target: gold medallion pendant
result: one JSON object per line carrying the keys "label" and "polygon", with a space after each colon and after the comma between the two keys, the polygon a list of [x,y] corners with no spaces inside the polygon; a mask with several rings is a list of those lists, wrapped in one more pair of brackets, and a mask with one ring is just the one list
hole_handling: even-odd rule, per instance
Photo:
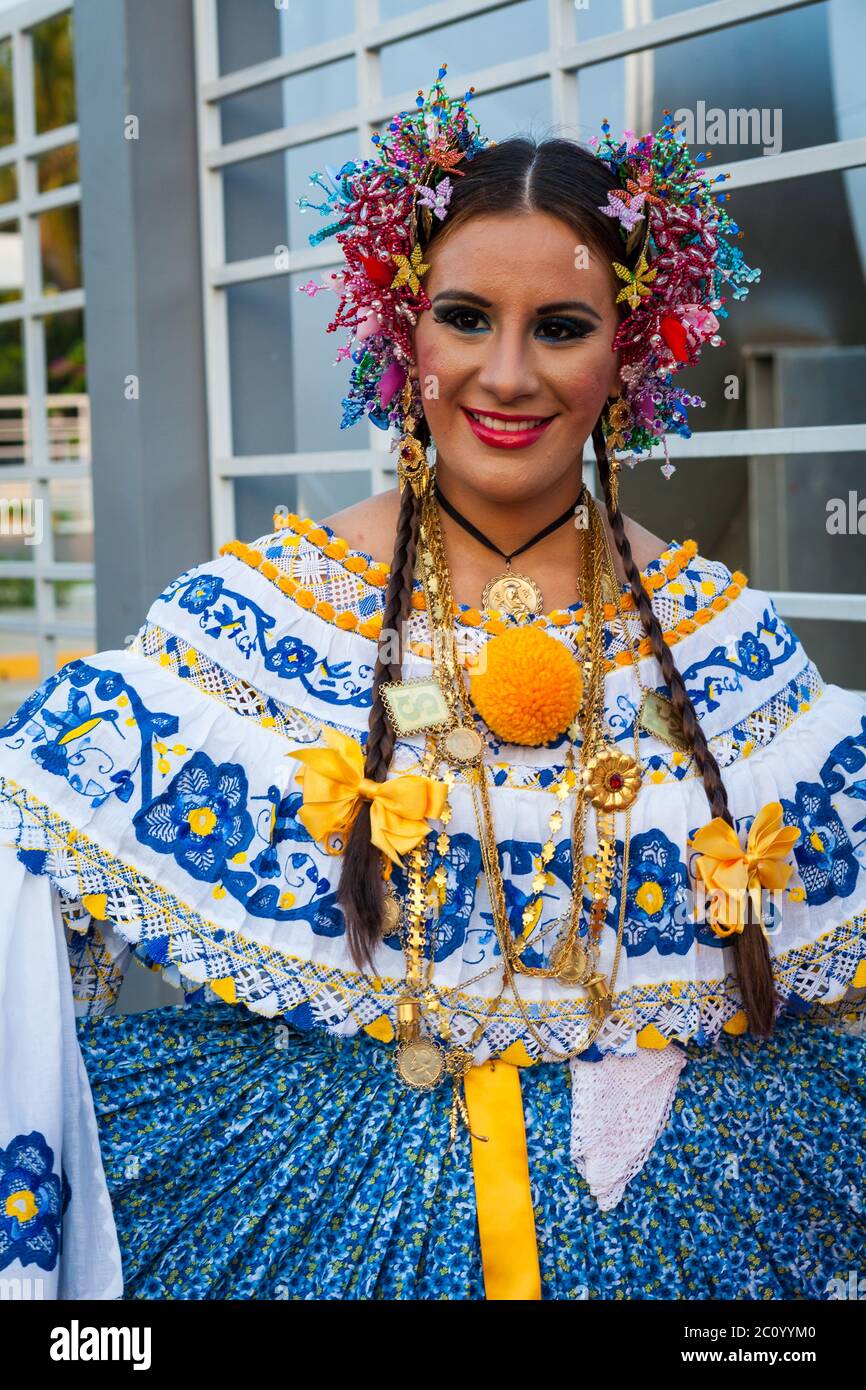
{"label": "gold medallion pendant", "polygon": [[564,938],[555,945],[551,958],[551,964],[558,978],[568,985],[580,984],[589,973],[589,959],[583,946],[576,938],[569,946]]}
{"label": "gold medallion pendant", "polygon": [[398,1072],[405,1084],[417,1089],[431,1089],[438,1084],[445,1072],[445,1054],[443,1049],[430,1039],[418,1037],[402,1043],[398,1046],[395,1061]]}
{"label": "gold medallion pendant", "polygon": [[612,812],[623,810],[631,804],[637,796],[641,783],[641,768],[634,758],[609,744],[605,744],[586,764],[584,772],[586,790],[593,804],[602,811]]}
{"label": "gold medallion pendant", "polygon": [[393,894],[388,893],[385,897],[382,919],[380,925],[380,930],[383,937],[391,935],[397,932],[400,918],[400,903]]}
{"label": "gold medallion pendant", "polygon": [[467,725],[457,725],[441,737],[440,743],[443,754],[448,760],[461,766],[473,764],[480,758],[483,748],[482,738],[475,729]]}
{"label": "gold medallion pendant", "polygon": [[497,576],[487,582],[482,593],[482,609],[496,609],[521,619],[534,615],[541,615],[543,608],[543,596],[537,584],[529,576],[509,571]]}

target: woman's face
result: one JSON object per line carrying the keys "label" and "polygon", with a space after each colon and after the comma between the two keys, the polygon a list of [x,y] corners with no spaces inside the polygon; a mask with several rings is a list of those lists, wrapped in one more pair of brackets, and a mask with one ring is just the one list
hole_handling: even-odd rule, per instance
{"label": "woman's face", "polygon": [[[548,214],[535,212],[475,217],[434,241],[426,258],[430,267],[422,282],[433,307],[420,314],[414,332],[415,360],[427,422],[437,447],[437,466],[491,501],[525,500],[543,492],[568,474],[580,476],[579,458],[608,396],[616,394],[619,383],[619,355],[610,349],[619,322],[609,265],[564,222]],[[471,413],[545,420],[544,428],[491,434],[491,423],[469,422]]]}

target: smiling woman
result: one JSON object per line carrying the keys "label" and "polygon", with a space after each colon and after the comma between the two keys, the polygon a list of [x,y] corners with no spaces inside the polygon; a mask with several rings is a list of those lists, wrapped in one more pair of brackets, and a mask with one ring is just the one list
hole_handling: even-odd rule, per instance
{"label": "smiling woman", "polygon": [[[733,226],[670,127],[589,150],[565,140],[485,142],[439,76],[427,99],[392,120],[377,158],[334,171],[321,210],[345,255],[333,325],[347,328],[353,367],[343,420],[397,428],[397,488],[324,520],[290,514],[252,544],[236,540],[165,587],[129,649],[71,663],[32,694],[0,734],[1,938],[23,930],[57,972],[58,947],[68,946],[93,1111],[67,1040],[68,1075],[36,1102],[26,1067],[10,1068],[12,1131],[0,1168],[8,1198],[0,1264],[76,1261],[78,1295],[116,1287],[116,1253],[98,1197],[110,1193],[127,1298],[458,1299],[824,1299],[866,1258],[863,1192],[866,1042],[856,1029],[866,995],[866,703],[824,679],[769,597],[687,538],[664,542],[621,514],[617,485],[620,456],[686,429],[687,396],[672,377],[716,337],[723,299],[755,278],[729,239]],[[184,1007],[104,1018],[132,953],[184,990]],[[593,439],[601,501],[583,485],[583,448]],[[90,1147],[57,1144],[83,1110]],[[53,1033],[43,1027],[31,1044],[42,1077]],[[96,1120],[105,1174],[94,1161]]]}

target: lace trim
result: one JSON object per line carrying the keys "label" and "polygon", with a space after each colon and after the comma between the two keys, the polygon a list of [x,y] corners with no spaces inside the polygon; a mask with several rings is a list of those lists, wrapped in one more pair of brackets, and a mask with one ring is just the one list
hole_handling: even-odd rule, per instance
{"label": "lace trim", "polygon": [[[220,547],[220,554],[228,554],[255,569],[301,607],[343,630],[354,631],[372,640],[376,639],[382,627],[382,611],[363,618],[351,609],[337,609],[328,599],[318,599],[314,591],[286,573],[259,549],[239,540],[232,540]],[[665,639],[670,646],[709,622],[738,597],[748,582],[745,572],[733,571],[730,582],[702,608],[696,608],[692,617],[683,617],[663,631]],[[647,577],[644,582],[650,592],[660,589],[696,554],[696,542],[688,541],[667,570]],[[480,629],[494,635],[504,631],[510,626],[497,617],[482,621],[481,610],[455,608],[455,620],[467,627]],[[581,606],[573,612],[567,612],[561,620],[549,616],[535,619],[536,626],[579,625],[585,609]],[[609,671],[631,664],[631,652],[628,648],[605,660],[605,669]],[[645,636],[636,640],[636,649],[641,656],[652,656],[652,648],[649,638]],[[433,651],[429,642],[417,641],[410,644],[417,655],[429,657]],[[417,611],[424,611],[424,594],[413,594],[412,607]],[[613,605],[605,606],[605,620],[610,623],[616,617]],[[463,662],[471,659],[472,653],[460,653],[457,658]],[[387,583],[387,576],[379,570],[377,583]],[[363,576],[370,582],[370,566]]]}
{"label": "lace trim", "polygon": [[571,1121],[570,1154],[603,1211],[618,1205],[629,1181],[641,1171],[669,1118],[680,1074],[688,1055],[678,1046],[669,1046],[660,1051],[639,1050],[633,1057],[604,1056],[598,1063],[581,1062],[579,1057],[571,1059]]}

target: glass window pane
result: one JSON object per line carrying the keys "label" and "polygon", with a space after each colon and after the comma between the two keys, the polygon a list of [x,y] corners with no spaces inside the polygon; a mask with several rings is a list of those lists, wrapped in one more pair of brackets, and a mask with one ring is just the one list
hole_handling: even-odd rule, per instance
{"label": "glass window pane", "polygon": [[327,4],[319,0],[275,0],[275,7],[279,16],[280,36],[280,53],[288,53],[347,35],[354,30],[356,14],[355,0],[327,0]]}
{"label": "glass window pane", "polygon": [[68,394],[83,393],[86,389],[85,344],[82,309],[75,309],[45,316],[45,330],[46,378],[48,393]]}
{"label": "glass window pane", "polygon": [[337,300],[329,291],[312,296],[296,292],[299,285],[322,279],[308,273],[231,286],[227,291],[234,451],[238,455],[333,449],[348,450],[367,449],[368,441],[364,422],[341,431],[342,399],[348,388],[350,369],[345,359],[333,367],[338,347],[346,341],[343,332],[328,334],[325,327],[336,311]]}
{"label": "glass window pane", "polygon": [[89,479],[71,478],[50,481],[48,485],[52,527],[54,560],[60,562],[93,562],[93,526],[91,484]]}
{"label": "glass window pane", "polygon": [[37,134],[77,121],[75,84],[74,45],[71,10],[67,10],[34,26],[31,31],[33,46],[35,126]]}
{"label": "glass window pane", "polygon": [[426,6],[426,0],[379,0],[379,17],[382,22],[404,17]]}
{"label": "glass window pane", "polygon": [[78,204],[73,203],[42,213],[37,218],[40,236],[42,291],[44,295],[51,295],[82,287],[80,224],[80,209]]}
{"label": "glass window pane", "polygon": [[830,0],[750,21],[587,68],[578,74],[580,138],[598,133],[602,119],[608,118],[616,134],[627,127],[640,134],[661,124],[663,106],[687,118],[683,127],[689,144],[711,153],[712,164],[723,165],[742,159],[803,148],[866,133],[866,105],[863,101],[858,42],[863,24],[863,12]]}
{"label": "glass window pane", "polygon": [[285,507],[290,512],[320,520],[334,512],[370,496],[371,480],[368,468],[317,473],[288,474],[278,477],[237,478],[234,483],[237,536],[248,542],[275,530],[273,515],[277,507]]}
{"label": "glass window pane", "polygon": [[[356,132],[348,132],[343,135],[299,146],[225,167],[222,173],[225,217],[226,258],[228,262],[249,258],[274,255],[287,245],[294,251],[310,251],[309,235],[327,223],[316,211],[306,211],[296,206],[296,198],[307,195],[313,203],[323,202],[325,195],[321,189],[309,183],[310,174],[317,170],[324,174],[328,165],[337,170],[347,160],[358,157]],[[330,240],[336,256],[340,255],[336,240]]]}
{"label": "glass window pane", "polygon": [[514,59],[515,55],[526,56],[546,51],[548,44],[547,0],[519,0],[497,12],[488,12],[385,45],[380,54],[382,90],[384,96],[422,89],[426,92],[432,84],[443,61],[448,64],[447,83],[480,67],[488,68]]}
{"label": "glass window pane", "polygon": [[811,592],[857,593],[866,590],[866,457],[862,454],[815,454],[755,459],[750,469],[751,567],[755,581],[762,588]]}
{"label": "glass window pane", "polygon": [[[634,26],[634,6],[627,0],[606,0],[600,4],[595,0],[574,0],[576,39],[583,41],[625,30]],[[640,9],[640,24],[663,18],[710,3],[712,0],[643,0]]]}
{"label": "glass window pane", "polygon": [[77,144],[66,144],[45,152],[35,158],[37,174],[37,188],[40,193],[77,182],[80,176]]}
{"label": "glass window pane", "polygon": [[286,152],[279,152],[227,166],[222,170],[226,258],[227,262],[275,254],[276,248],[287,244]]}
{"label": "glass window pane", "polygon": [[44,533],[44,507],[40,498],[33,496],[31,484],[27,481],[7,480],[1,484],[0,499],[0,575],[2,575],[2,564],[8,562],[33,562],[36,547],[41,543]]}
{"label": "glass window pane", "polygon": [[[26,398],[8,394],[0,394],[0,480],[2,480],[2,469],[4,465],[21,466],[31,458],[29,433],[26,426]],[[0,362],[2,362],[2,335],[0,335]]]}
{"label": "glass window pane", "polygon": [[225,74],[349,34],[355,27],[355,0],[261,0],[253,5],[247,0],[217,0],[216,7],[220,73]]}
{"label": "glass window pane", "polygon": [[[53,583],[56,615],[57,619],[77,623],[93,624],[95,620],[95,587],[92,580],[58,580]],[[63,638],[64,643],[68,645],[71,639]]]}
{"label": "glass window pane", "polygon": [[819,619],[790,618],[785,621],[796,634],[826,682],[862,692],[866,690],[866,634],[863,623]]}
{"label": "glass window pane", "polygon": [[19,219],[11,219],[0,224],[0,304],[18,301],[22,298],[24,273],[23,262],[23,246]]}
{"label": "glass window pane", "polygon": [[354,56],[222,98],[219,104],[221,123],[221,137],[224,144],[266,133],[316,118],[324,118],[353,108],[357,101],[357,94]]}
{"label": "glass window pane", "polygon": [[538,139],[553,133],[550,128],[552,117],[550,82],[547,77],[472,97],[468,107],[479,120],[482,132],[488,139],[501,140],[513,134],[527,134]]}
{"label": "glass window pane", "polygon": [[15,164],[8,164],[0,168],[0,204],[10,202],[18,197],[18,188],[17,169]]}
{"label": "glass window pane", "polygon": [[12,42],[10,37],[5,37],[0,42],[0,147],[13,143],[15,139],[14,96],[13,88]]}
{"label": "glass window pane", "polygon": [[38,655],[34,641],[27,631],[5,631],[2,626],[3,617],[32,620],[35,628],[33,582],[4,580],[0,577],[0,726],[7,722],[41,680]]}
{"label": "glass window pane", "polygon": [[92,459],[89,397],[85,394],[70,393],[49,397],[47,414],[48,418],[49,453],[52,462],[74,461],[90,464]]}

